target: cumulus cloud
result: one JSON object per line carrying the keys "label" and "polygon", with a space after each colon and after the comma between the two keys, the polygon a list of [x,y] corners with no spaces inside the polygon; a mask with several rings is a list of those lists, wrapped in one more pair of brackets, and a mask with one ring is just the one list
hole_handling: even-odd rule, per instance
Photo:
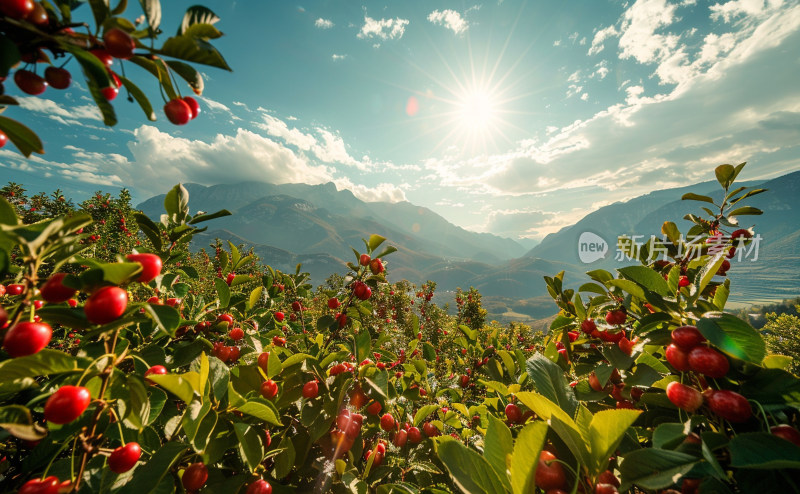
{"label": "cumulus cloud", "polygon": [[588,54],[592,55],[600,53],[604,48],[604,42],[609,38],[618,36],[619,33],[614,25],[601,29],[596,32],[593,38]]}
{"label": "cumulus cloud", "polygon": [[51,117],[59,117],[71,119],[72,121],[84,119],[102,121],[102,116],[98,108],[94,105],[85,105],[75,106],[68,109],[49,99],[38,97],[18,97],[19,106],[23,109],[45,114]]}
{"label": "cumulus cloud", "polygon": [[315,22],[315,26],[318,28],[323,29],[329,29],[333,27],[334,23],[330,20],[322,18],[318,18]]}
{"label": "cumulus cloud", "polygon": [[373,187],[353,183],[349,178],[344,177],[333,180],[338,189],[345,189],[349,190],[359,199],[365,202],[389,202],[393,203],[406,201],[406,195],[402,188],[388,183],[381,183]]}
{"label": "cumulus cloud", "polygon": [[468,30],[469,24],[462,16],[459,12],[449,9],[444,10],[435,10],[429,14],[427,19],[434,24],[446,27],[456,34],[460,34]]}
{"label": "cumulus cloud", "polygon": [[406,19],[397,18],[383,19],[377,20],[365,15],[364,20],[364,24],[357,36],[359,39],[369,39],[376,38],[382,40],[389,40],[400,39],[403,35],[410,21]]}

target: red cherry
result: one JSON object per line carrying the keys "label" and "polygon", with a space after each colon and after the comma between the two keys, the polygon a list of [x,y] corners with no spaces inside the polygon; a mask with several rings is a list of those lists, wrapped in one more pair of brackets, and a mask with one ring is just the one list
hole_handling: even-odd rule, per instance
{"label": "red cherry", "polygon": [[589,376],[588,379],[589,384],[592,389],[599,392],[602,391],[607,391],[602,385],[599,380],[599,379],[593,371]]}
{"label": "red cherry", "polygon": [[667,386],[666,393],[667,397],[674,405],[683,410],[690,412],[696,411],[703,403],[703,395],[697,390],[693,388],[677,382],[672,382]]}
{"label": "red cherry", "polygon": [[10,296],[14,296],[19,295],[23,293],[25,289],[25,286],[21,284],[9,284],[6,288],[6,293]]}
{"label": "red cherry", "polygon": [[273,345],[276,346],[283,347],[285,346],[287,341],[285,337],[274,336],[272,340]]}
{"label": "red cherry", "polygon": [[115,99],[119,93],[119,87],[110,86],[101,89],[101,93],[107,101],[111,101]]}
{"label": "red cherry", "polygon": [[691,285],[691,283],[687,276],[681,276],[679,279],[679,288],[686,287],[690,285]]}
{"label": "red cherry", "polygon": [[298,312],[302,311],[302,304],[298,301],[294,301],[291,305],[293,311]]}
{"label": "red cherry", "polygon": [[208,472],[205,464],[201,462],[197,462],[189,465],[184,472],[182,478],[182,483],[185,489],[189,491],[193,491],[201,489],[207,481],[208,477]]}
{"label": "red cherry", "polygon": [[84,311],[88,320],[93,324],[107,324],[117,319],[124,313],[127,306],[128,296],[126,290],[116,286],[106,286],[99,289],[88,298],[84,305]]}
{"label": "red cherry", "polygon": [[369,265],[371,261],[371,257],[367,254],[361,254],[359,259],[359,263],[361,266],[365,266],[365,267]]}
{"label": "red cherry", "polygon": [[361,282],[357,282],[354,287],[354,295],[360,300],[366,300],[370,298],[371,294],[371,289],[365,284]]}
{"label": "red cherry", "polygon": [[189,107],[191,111],[191,120],[195,119],[200,113],[200,108],[198,103],[194,97],[187,96],[182,99]]}
{"label": "red cherry", "polygon": [[406,430],[402,429],[398,431],[398,432],[395,436],[394,441],[393,439],[393,444],[398,447],[403,447],[406,443],[408,439],[408,433]]}
{"label": "red cherry", "polygon": [[263,397],[270,400],[274,398],[278,393],[278,386],[275,382],[270,379],[261,384],[260,392]]}
{"label": "red cherry", "polygon": [[597,330],[597,327],[594,321],[595,320],[588,319],[581,322],[581,330],[585,333],[590,335],[595,331]]}
{"label": "red cherry", "polygon": [[3,347],[8,354],[14,358],[32,355],[37,353],[47,346],[52,336],[52,329],[47,323],[33,322],[22,322],[16,324],[7,332],[3,341]]}
{"label": "red cherry", "polygon": [[689,351],[706,340],[695,326],[683,326],[678,328],[677,328],[672,332],[671,337],[673,343],[688,352]]}
{"label": "red cherry", "polygon": [[101,63],[107,67],[110,67],[113,63],[113,58],[106,50],[100,49],[94,49],[89,52],[101,61]]}
{"label": "red cherry", "polygon": [[[144,377],[146,378],[151,375],[164,375],[168,373],[168,370],[162,365],[156,365],[151,367],[145,372]],[[151,384],[155,384],[153,383],[151,382]]]}
{"label": "red cherry", "polygon": [[[0,148],[4,147],[7,143],[8,139],[7,135],[1,130],[0,131]],[[2,94],[2,83],[0,83],[0,94]]]}
{"label": "red cherry", "polygon": [[421,433],[417,427],[412,427],[408,429],[408,440],[410,440],[412,444],[417,444],[423,440]]}
{"label": "red cherry", "polygon": [[616,486],[606,483],[596,483],[594,494],[618,494],[618,490]]}
{"label": "red cherry", "polygon": [[377,415],[381,412],[382,408],[382,406],[379,402],[375,401],[367,407],[367,412],[372,415]]}
{"label": "red cherry", "polygon": [[615,309],[608,312],[605,317],[607,323],[611,325],[620,325],[624,324],[627,319],[627,313],[623,310],[619,309]]}
{"label": "red cherry", "polygon": [[67,275],[67,273],[55,273],[43,284],[40,290],[42,298],[49,303],[61,303],[73,297],[78,290],[63,285],[62,281]]}
{"label": "red cherry", "polygon": [[50,396],[46,402],[44,408],[44,416],[47,421],[57,424],[65,424],[73,421],[79,417],[84,412],[91,402],[91,395],[87,388],[78,386],[66,385],[61,387]]}
{"label": "red cherry", "polygon": [[379,259],[372,259],[369,264],[370,270],[371,271],[373,275],[377,275],[381,273],[385,270],[385,268],[381,260]]}
{"label": "red cherry", "polygon": [[665,354],[667,361],[677,370],[683,372],[691,370],[691,366],[690,366],[687,353],[675,344],[670,344],[666,349]]}
{"label": "red cherry", "polygon": [[170,298],[166,299],[165,304],[169,306],[174,307],[180,304],[182,300],[183,299],[175,298]]}
{"label": "red cherry", "polygon": [[269,430],[266,430],[265,433],[265,437],[264,444],[265,450],[267,447],[268,449],[271,444],[271,434]]}
{"label": "red cherry", "polygon": [[14,75],[14,79],[19,89],[28,94],[33,95],[39,95],[43,93],[47,87],[47,83],[44,79],[32,72],[27,70],[17,70]]}
{"label": "red cherry", "polygon": [[34,7],[32,11],[26,16],[25,20],[41,28],[45,27],[49,25],[49,17],[47,12],[45,8],[38,2],[34,2]]}
{"label": "red cherry", "polygon": [[229,314],[223,314],[217,317],[218,321],[222,322],[226,322],[230,325],[233,321],[233,317]]}
{"label": "red cherry", "polygon": [[395,428],[395,422],[394,418],[391,414],[387,413],[381,417],[380,422],[380,427],[385,431],[389,431]]}
{"label": "red cherry", "polygon": [[281,312],[275,312],[274,315],[275,320],[278,322],[283,322],[285,318],[285,315]]}
{"label": "red cherry", "polygon": [[224,346],[220,346],[216,353],[216,357],[220,360],[224,362],[226,362],[230,359],[231,347]]}
{"label": "red cherry", "polygon": [[54,476],[50,476],[42,480],[38,479],[33,479],[26,482],[17,492],[17,494],[57,494],[59,491],[59,479]]}
{"label": "red cherry", "polygon": [[629,340],[623,336],[618,342],[618,346],[622,352],[629,356],[633,354],[634,343]]}
{"label": "red cherry", "polygon": [[70,299],[66,301],[68,305],[74,308],[77,307],[78,303],[79,302],[75,299]]}
{"label": "red cherry", "polygon": [[368,399],[366,395],[360,387],[356,387],[350,394],[350,403],[354,408],[359,409],[363,407],[366,403]]}
{"label": "red cherry", "polygon": [[128,59],[132,57],[135,49],[135,41],[128,33],[118,28],[112,28],[105,32],[104,38],[105,44],[105,48],[108,54],[116,58],[124,59]]}
{"label": "red cherry", "polygon": [[750,405],[745,397],[735,392],[727,390],[721,390],[717,391],[710,388],[702,392],[710,409],[719,416],[731,422],[738,423],[747,421],[752,415],[752,410]]}
{"label": "red cherry", "polygon": [[157,254],[141,253],[139,254],[128,254],[126,257],[127,260],[138,263],[142,266],[142,270],[137,280],[142,283],[147,283],[157,277],[161,273],[162,267],[162,260]]}
{"label": "red cherry", "polygon": [[521,421],[522,415],[521,411],[517,405],[510,402],[505,408],[505,413],[508,420],[513,423],[518,423]]}
{"label": "red cherry", "polygon": [[244,336],[244,332],[241,327],[238,327],[231,329],[229,333],[229,336],[232,340],[237,341],[241,340]]}
{"label": "red cherry", "polygon": [[108,465],[111,471],[118,473],[123,473],[128,471],[134,467],[138,461],[141,455],[141,449],[138,443],[134,442],[130,442],[123,446],[116,448],[111,454],[108,459]]}
{"label": "red cherry", "polygon": [[752,234],[749,230],[743,229],[738,229],[731,233],[731,239],[735,244],[739,237],[743,237],[746,239],[752,238]]}
{"label": "red cherry", "polygon": [[309,399],[315,399],[318,395],[318,382],[315,380],[305,383],[302,389],[302,397]]}
{"label": "red cherry", "polygon": [[599,483],[610,484],[613,486],[618,487],[620,486],[620,482],[614,474],[610,470],[606,470],[599,475],[597,481]]}
{"label": "red cherry", "polygon": [[550,452],[545,450],[540,453],[535,475],[535,484],[543,490],[556,489],[564,488],[566,485],[566,477],[562,465],[556,461],[556,456]]}
{"label": "red cherry", "polygon": [[50,66],[45,69],[45,80],[53,88],[62,90],[68,88],[71,84],[71,74],[67,69]]}
{"label": "red cherry", "polygon": [[26,18],[34,9],[34,2],[31,0],[4,0],[0,2],[0,11],[6,16],[18,20]]}
{"label": "red cherry", "polygon": [[246,491],[246,494],[272,494],[272,487],[266,480],[260,479],[249,485]]}
{"label": "red cherry", "polygon": [[191,119],[192,111],[188,104],[184,101],[180,99],[173,99],[164,105],[164,112],[170,122],[176,125],[184,125]]}
{"label": "red cherry", "polygon": [[236,276],[236,274],[234,273],[229,273],[226,278],[226,284],[230,286],[231,284],[234,280]]}
{"label": "red cherry", "polygon": [[435,425],[430,422],[427,422],[423,424],[423,431],[427,437],[436,437],[440,435],[441,434],[439,430]]}
{"label": "red cherry", "polygon": [[257,360],[257,365],[263,370],[265,374],[268,372],[268,361],[270,354],[269,352],[262,352],[259,356]]}
{"label": "red cherry", "polygon": [[694,371],[702,374],[708,377],[715,378],[721,378],[725,376],[729,369],[729,363],[726,357],[719,352],[711,348],[703,346],[699,346],[690,351],[687,358],[690,366]]}
{"label": "red cherry", "polygon": [[779,424],[781,425],[772,426],[770,430],[773,435],[777,436],[789,441],[798,446],[800,446],[800,431],[786,424]]}
{"label": "red cherry", "polygon": [[469,384],[469,376],[465,375],[461,375],[460,380],[459,378],[459,383],[462,388],[466,388]]}
{"label": "red cherry", "polygon": [[339,307],[340,303],[338,299],[334,297],[335,298],[330,298],[327,303],[328,307],[331,309],[335,309]]}

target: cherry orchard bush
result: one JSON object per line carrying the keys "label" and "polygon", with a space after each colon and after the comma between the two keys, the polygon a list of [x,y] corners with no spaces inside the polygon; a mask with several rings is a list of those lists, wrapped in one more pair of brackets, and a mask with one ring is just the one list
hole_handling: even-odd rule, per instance
{"label": "cherry orchard bush", "polygon": [[[163,33],[161,29],[162,13],[160,0],[139,0],[144,15],[132,22],[123,16],[128,8],[128,0],[121,0],[112,5],[108,1],[94,0],[87,1],[59,0],[37,2],[33,0],[1,0],[0,5],[0,114],[10,105],[18,105],[18,101],[6,93],[10,92],[8,77],[13,73],[13,80],[20,93],[36,96],[43,94],[49,87],[60,91],[71,86],[73,76],[65,66],[74,59],[81,68],[89,91],[107,126],[114,126],[117,120],[112,102],[124,88],[131,102],[136,101],[148,120],[156,120],[156,115],[147,96],[126,74],[126,67],[138,66],[154,77],[165,103],[163,109],[168,120],[177,125],[182,125],[197,117],[200,111],[198,103],[192,96],[182,96],[175,77],[183,78],[197,96],[203,92],[204,83],[200,73],[188,62],[230,70],[224,58],[209,42],[223,35],[214,25],[220,20],[211,10],[199,5],[191,6],[182,18],[175,35],[168,37],[158,48],[155,43]],[[24,156],[44,152],[42,143],[36,134],[20,122],[0,116],[0,148],[10,139]],[[88,3],[94,26],[73,16],[74,11]]]}
{"label": "cherry orchard bush", "polygon": [[[731,286],[725,275],[732,236],[746,245],[754,232],[739,228],[737,217],[759,212],[738,202],[760,191],[730,188],[741,167],[721,166],[716,172],[725,191],[723,202],[700,196],[685,197],[714,204],[709,219],[688,215],[705,246],[699,257],[685,255],[676,226],[665,222],[666,245],[650,244],[641,255],[642,265],[589,273],[593,280],[576,291],[563,288],[563,273],[545,280],[560,310],[546,338],[521,325],[476,324],[483,314],[477,290],[458,294],[468,305],[451,318],[436,303],[435,284],[388,283],[385,240],[373,234],[343,274],[314,290],[300,266],[291,274],[264,268],[235,245],[213,244],[214,256],[188,252],[188,244],[201,222],[230,213],[189,216],[187,191],[178,185],[165,196],[165,213],[158,223],[135,211],[130,226],[141,250],[116,249],[116,259],[99,258],[92,244],[82,243],[99,221],[78,210],[25,225],[8,201],[0,201],[0,244],[2,353],[0,359],[0,490],[4,492],[246,492],[559,493],[563,492],[796,492],[800,453],[797,427],[800,381],[784,369],[787,359],[768,355],[760,333],[723,310]],[[667,251],[667,259],[650,260],[647,252]]]}

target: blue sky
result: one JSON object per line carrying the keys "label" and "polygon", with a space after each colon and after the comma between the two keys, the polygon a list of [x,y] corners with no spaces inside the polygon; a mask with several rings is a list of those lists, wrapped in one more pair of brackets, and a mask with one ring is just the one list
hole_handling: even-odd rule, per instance
{"label": "blue sky", "polygon": [[[35,128],[45,140],[46,155],[24,160],[9,146],[0,151],[2,181],[17,180],[33,190],[65,189],[79,197],[97,189],[130,188],[136,199],[145,199],[179,181],[210,184],[246,181],[334,183],[365,200],[408,201],[428,207],[464,228],[535,240],[574,222],[598,207],[654,190],[712,179],[717,164],[749,161],[747,179],[773,177],[800,168],[800,4],[796,1],[766,0],[695,1],[657,0],[606,2],[596,0],[468,2],[396,1],[387,3],[342,1],[298,2],[239,0],[232,2],[204,2],[223,19],[216,25],[226,35],[215,42],[234,72],[202,67],[206,85],[199,118],[180,128],[168,123],[160,110],[158,122],[147,121],[140,110],[121,96],[114,102],[121,121],[114,129],[103,128],[82,84],[62,92],[49,88],[41,98],[20,97],[22,105],[4,113]],[[171,34],[191,2],[172,0],[165,3],[162,25]],[[147,92],[158,109],[162,104],[154,79],[138,76],[129,63],[126,68]],[[19,94],[7,81],[7,93]],[[129,17],[139,15],[133,2]]]}

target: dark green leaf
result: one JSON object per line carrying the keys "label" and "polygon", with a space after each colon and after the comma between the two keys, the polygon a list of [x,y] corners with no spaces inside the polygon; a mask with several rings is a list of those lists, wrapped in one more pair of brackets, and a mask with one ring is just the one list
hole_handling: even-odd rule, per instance
{"label": "dark green leaf", "polygon": [[714,204],[713,198],[703,195],[696,194],[689,192],[691,193],[686,193],[680,198],[683,200],[692,200],[710,203]]}
{"label": "dark green leaf", "polygon": [[499,494],[507,491],[498,476],[486,460],[476,452],[456,441],[444,441],[439,445],[438,452],[439,457],[446,467],[455,485],[463,492],[467,494]]}
{"label": "dark green leaf", "polygon": [[718,312],[706,313],[697,323],[698,328],[705,338],[721,351],[733,357],[754,363],[759,365],[766,354],[765,344],[760,334],[746,322],[730,314]]}
{"label": "dark green leaf", "polygon": [[665,296],[669,295],[669,291],[667,283],[659,273],[645,266],[630,266],[617,269],[623,277],[635,282],[650,291]]}
{"label": "dark green leaf", "polygon": [[189,446],[185,444],[177,442],[167,442],[164,446],[159,449],[146,463],[136,469],[136,475],[132,476],[122,489],[117,492],[120,494],[153,494],[163,479],[181,458]]}
{"label": "dark green leaf", "polygon": [[622,490],[627,490],[631,483],[646,489],[662,489],[674,484],[685,474],[689,472],[699,460],[697,457],[676,451],[647,448],[632,451],[626,454],[620,469],[622,480]]}
{"label": "dark green leaf", "polygon": [[238,442],[238,450],[241,458],[249,467],[251,471],[255,470],[263,459],[264,453],[264,449],[261,440],[262,432],[255,427],[244,423],[234,423],[234,429]]}
{"label": "dark green leaf", "polygon": [[789,441],[766,432],[750,432],[736,435],[730,442],[731,466],[737,468],[760,469],[800,469],[800,448]]}
{"label": "dark green leaf", "polygon": [[526,361],[526,367],[529,376],[533,381],[539,393],[558,405],[572,418],[578,406],[578,402],[572,389],[564,376],[563,370],[559,366],[540,354],[536,354]]}
{"label": "dark green leaf", "polygon": [[43,154],[44,152],[42,143],[38,136],[30,129],[24,125],[16,121],[6,117],[0,116],[0,131],[3,131],[24,156],[28,157],[33,153]]}
{"label": "dark green leaf", "polygon": [[507,468],[507,457],[511,455],[513,451],[513,438],[510,430],[501,420],[490,414],[489,417],[489,423],[484,442],[484,457],[497,474],[507,491],[511,491],[511,484],[506,473]]}

